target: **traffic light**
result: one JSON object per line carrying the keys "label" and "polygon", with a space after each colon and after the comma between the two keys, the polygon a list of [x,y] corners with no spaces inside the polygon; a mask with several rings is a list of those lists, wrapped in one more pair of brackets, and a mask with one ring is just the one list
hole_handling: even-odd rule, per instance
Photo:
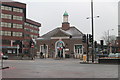
{"label": "traffic light", "polygon": [[86,37],[85,33],[82,37],[82,42],[85,43],[86,43]]}
{"label": "traffic light", "polygon": [[23,46],[22,45],[22,41],[19,42],[19,47],[22,48]]}
{"label": "traffic light", "polygon": [[103,49],[104,42],[102,41],[104,40],[100,40],[100,44],[102,49]]}
{"label": "traffic light", "polygon": [[97,41],[94,42],[94,47],[97,48]]}
{"label": "traffic light", "polygon": [[103,40],[100,40],[101,47],[102,45],[103,47],[104,42],[103,44]]}
{"label": "traffic light", "polygon": [[89,36],[89,42],[93,42],[93,37],[90,33]]}
{"label": "traffic light", "polygon": [[30,40],[29,44],[30,48],[33,48],[34,44],[33,40]]}

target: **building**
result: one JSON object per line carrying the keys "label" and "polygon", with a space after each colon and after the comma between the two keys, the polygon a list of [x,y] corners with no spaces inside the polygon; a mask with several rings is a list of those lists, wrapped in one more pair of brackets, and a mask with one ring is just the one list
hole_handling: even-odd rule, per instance
{"label": "building", "polygon": [[45,34],[36,40],[37,41],[38,53],[43,52],[46,57],[55,58],[59,57],[60,58],[71,57],[76,56],[74,57],[78,58],[84,53],[86,53],[86,45],[87,47],[86,43],[83,43],[82,40],[83,33],[76,28],[77,27],[71,26],[70,27],[70,23],[68,21],[68,16],[69,16],[67,12],[65,12],[63,16],[63,18],[62,27],[59,27],[51,31],[46,34]]}
{"label": "building", "polygon": [[118,45],[117,43],[118,47],[118,52],[120,52],[120,15],[119,17],[120,11],[120,0],[118,3],[118,35],[117,39]]}
{"label": "building", "polygon": [[[0,20],[1,18],[0,25],[0,35],[1,43],[0,48],[1,48],[3,53],[9,55],[17,55],[21,53],[24,53],[24,51],[29,49],[29,43],[30,39],[34,39],[38,37],[39,37],[39,27],[41,27],[41,24],[35,21],[33,21],[29,19],[26,18],[26,4],[18,2],[11,1],[13,2],[1,2],[0,5],[1,11],[0,9],[1,16]],[[22,45],[18,45],[19,42]]]}

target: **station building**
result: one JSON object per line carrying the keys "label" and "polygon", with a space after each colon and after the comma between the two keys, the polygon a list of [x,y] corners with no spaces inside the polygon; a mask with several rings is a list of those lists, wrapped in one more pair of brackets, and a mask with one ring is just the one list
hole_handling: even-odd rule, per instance
{"label": "station building", "polygon": [[80,58],[80,56],[84,54],[85,52],[86,54],[86,45],[87,47],[86,43],[83,43],[82,41],[82,37],[84,34],[74,26],[70,26],[70,22],[69,24],[68,19],[69,16],[67,12],[66,11],[63,15],[63,19],[62,26],[60,27],[58,27],[51,31],[41,36],[39,37],[41,38],[37,38],[36,42],[37,40],[38,53],[43,52],[43,53],[46,57],[53,58],[58,58],[73,57]]}
{"label": "station building", "polygon": [[[24,51],[29,51],[29,43],[30,39],[35,39],[39,37],[39,27],[41,27],[41,24],[40,23],[26,18],[26,5],[27,4],[13,1],[11,2],[0,2],[0,17],[1,15],[0,22],[0,37],[1,41],[0,48],[4,54],[11,55],[17,55],[17,53],[24,53]],[[18,45],[17,45],[13,43],[17,41],[21,41],[22,43],[22,47],[21,47]]]}

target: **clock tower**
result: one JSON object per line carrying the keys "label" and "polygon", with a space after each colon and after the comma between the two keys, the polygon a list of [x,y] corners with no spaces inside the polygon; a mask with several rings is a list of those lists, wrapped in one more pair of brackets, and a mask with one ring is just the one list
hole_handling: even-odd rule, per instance
{"label": "clock tower", "polygon": [[64,15],[63,13],[63,17],[62,28],[64,30],[68,30],[70,27],[70,25],[68,21],[68,16],[69,16],[67,12],[65,11]]}

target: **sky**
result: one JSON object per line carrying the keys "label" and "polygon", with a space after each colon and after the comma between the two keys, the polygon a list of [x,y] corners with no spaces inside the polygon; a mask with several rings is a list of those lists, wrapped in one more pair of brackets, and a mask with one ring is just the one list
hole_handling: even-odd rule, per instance
{"label": "sky", "polygon": [[[75,26],[77,28],[82,32],[85,34],[90,34],[92,32],[91,25],[91,19],[86,19],[87,17],[91,17],[91,11],[90,4],[91,6],[90,0],[13,0],[16,1],[22,2],[27,4],[27,18],[34,20],[41,23],[40,34],[41,35],[42,35],[56,28],[61,26],[62,25],[63,17],[64,12],[67,11],[69,15],[69,21],[71,26]],[[99,41],[100,40],[102,39],[102,36],[104,36],[104,32],[108,32],[109,29],[110,35],[113,35],[118,36],[118,1],[120,0],[93,0],[94,2],[94,26],[95,40]],[[101,16],[99,18],[95,17],[97,16]],[[113,29],[115,30],[112,30]]]}

